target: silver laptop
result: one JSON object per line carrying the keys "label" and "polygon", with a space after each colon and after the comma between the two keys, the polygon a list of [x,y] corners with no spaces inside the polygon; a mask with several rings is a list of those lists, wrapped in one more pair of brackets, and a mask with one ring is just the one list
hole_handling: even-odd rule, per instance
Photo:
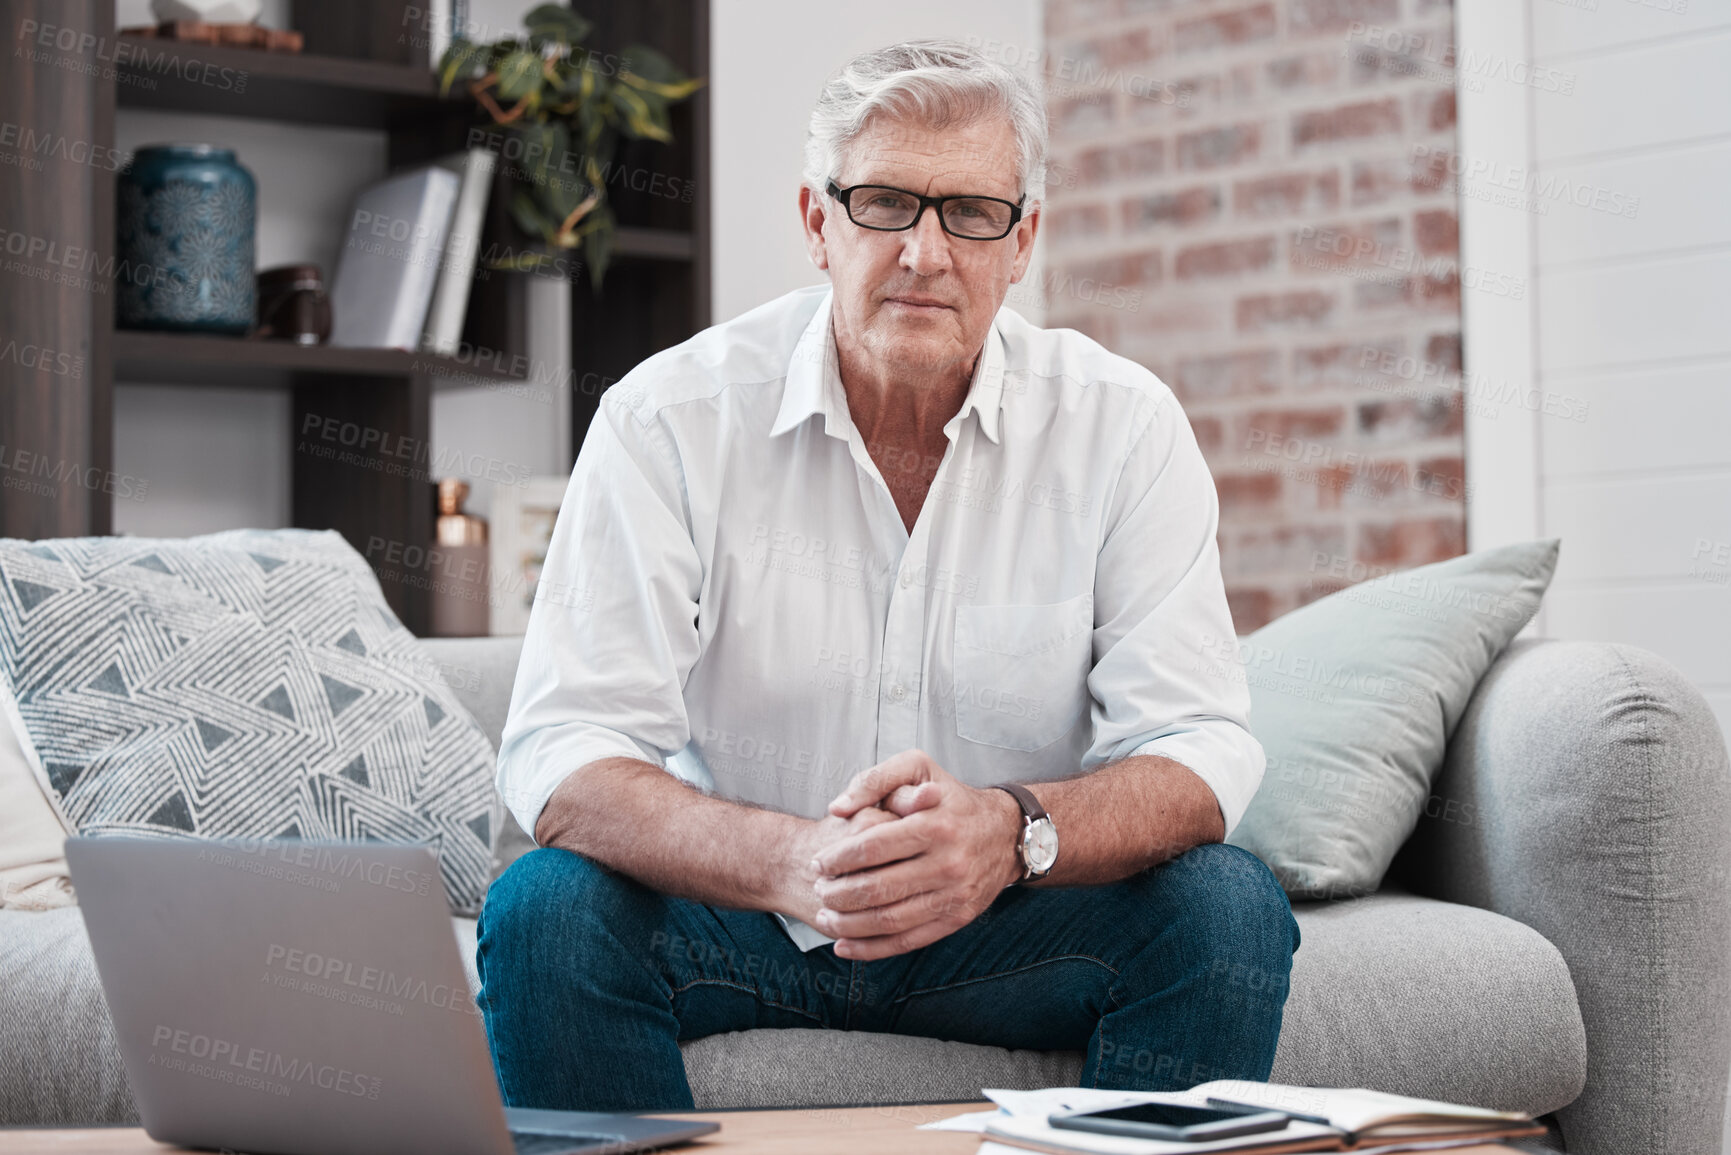
{"label": "silver laptop", "polygon": [[514,1109],[503,1107],[479,1011],[469,991],[433,853],[426,846],[77,837],[66,840],[67,858],[134,1097],[147,1134],[164,1143],[275,1155],[548,1155],[630,1152],[679,1143],[719,1130],[719,1124],[623,1114]]}

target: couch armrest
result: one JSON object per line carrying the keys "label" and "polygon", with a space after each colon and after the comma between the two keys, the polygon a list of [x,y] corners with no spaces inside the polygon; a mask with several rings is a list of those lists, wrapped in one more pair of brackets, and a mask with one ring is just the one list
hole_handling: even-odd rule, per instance
{"label": "couch armrest", "polygon": [[1627,645],[1524,639],[1511,645],[1483,678],[1450,741],[1430,806],[1394,867],[1396,877],[1419,893],[1495,911],[1535,928],[1560,950],[1570,969],[1587,1034],[1587,1080],[1582,1095],[1558,1114],[1571,1155],[1620,1155],[1634,1151],[1719,1155],[1731,1050],[1731,776],[1724,739],[1706,702],[1675,668],[1651,652]]}

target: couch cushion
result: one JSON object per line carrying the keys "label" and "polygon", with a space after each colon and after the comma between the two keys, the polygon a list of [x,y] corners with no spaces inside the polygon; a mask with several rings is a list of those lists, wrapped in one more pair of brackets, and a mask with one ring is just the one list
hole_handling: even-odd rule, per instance
{"label": "couch cushion", "polygon": [[[1567,970],[1559,953],[1532,929],[1491,912],[1395,893],[1345,902],[1295,906],[1302,932],[1273,1079],[1288,1083],[1367,1087],[1543,1114],[1572,1101],[1585,1083],[1585,1035]],[[870,1033],[788,1029],[733,1032],[680,1043],[695,1100],[701,1109],[974,1099],[984,1087],[1027,1088],[1071,1084],[1079,1080],[1083,1057],[1077,1052],[1012,1051],[957,1042]],[[131,1122],[135,1117],[78,910],[0,913],[0,1122]],[[452,922],[473,990],[475,923],[455,918]]]}
{"label": "couch cushion", "polygon": [[1293,906],[1302,934],[1272,1080],[1303,1085],[1361,1087],[1544,1115],[1575,1100],[1585,1085],[1586,1053],[1585,1030],[1567,966],[1560,952],[1532,928],[1493,912],[1387,890],[1374,896],[1342,903],[1300,903]]}
{"label": "couch cushion", "polygon": [[73,906],[47,911],[0,910],[0,1124],[136,1122],[136,1114],[79,908]]}

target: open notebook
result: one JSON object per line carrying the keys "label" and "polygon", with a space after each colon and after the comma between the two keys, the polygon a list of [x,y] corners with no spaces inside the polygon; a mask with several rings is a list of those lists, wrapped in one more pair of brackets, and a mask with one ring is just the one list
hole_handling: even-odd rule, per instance
{"label": "open notebook", "polygon": [[1191,1088],[1190,1093],[1259,1107],[1318,1117],[1340,1132],[1348,1150],[1401,1141],[1464,1138],[1491,1139],[1543,1134],[1545,1129],[1523,1113],[1492,1110],[1362,1089],[1322,1089],[1243,1081],[1222,1080]]}
{"label": "open notebook", "polygon": [[1281,1130],[1198,1143],[1124,1137],[1051,1127],[1043,1116],[1007,1114],[985,1120],[982,1139],[1062,1155],[1205,1155],[1212,1152],[1238,1152],[1247,1155],[1280,1155],[1287,1152],[1352,1151],[1364,1155],[1380,1150],[1410,1148],[1420,1144],[1482,1142],[1544,1133],[1544,1128],[1522,1113],[1497,1111],[1366,1090],[1336,1090],[1228,1080],[1204,1084],[1185,1091],[1166,1094],[1125,1092],[1122,1102],[1155,1101],[1204,1105],[1210,1097],[1314,1118],[1294,1120]]}

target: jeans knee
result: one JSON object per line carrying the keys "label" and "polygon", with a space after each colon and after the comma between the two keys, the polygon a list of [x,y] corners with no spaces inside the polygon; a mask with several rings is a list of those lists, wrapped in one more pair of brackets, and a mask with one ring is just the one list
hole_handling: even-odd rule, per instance
{"label": "jeans knee", "polygon": [[545,954],[533,948],[538,944],[558,944],[558,953],[581,959],[596,938],[629,926],[646,902],[654,902],[655,895],[628,877],[609,870],[584,855],[556,848],[538,848],[519,857],[488,889],[477,927],[482,953],[503,948],[531,957]]}
{"label": "jeans knee", "polygon": [[1194,892],[1184,904],[1186,931],[1194,951],[1206,960],[1209,983],[1256,1000],[1273,1000],[1277,1005],[1285,1000],[1293,955],[1299,945],[1300,933],[1287,898],[1274,875],[1262,861],[1241,848],[1215,842],[1194,848],[1172,864],[1184,866],[1184,881]]}

